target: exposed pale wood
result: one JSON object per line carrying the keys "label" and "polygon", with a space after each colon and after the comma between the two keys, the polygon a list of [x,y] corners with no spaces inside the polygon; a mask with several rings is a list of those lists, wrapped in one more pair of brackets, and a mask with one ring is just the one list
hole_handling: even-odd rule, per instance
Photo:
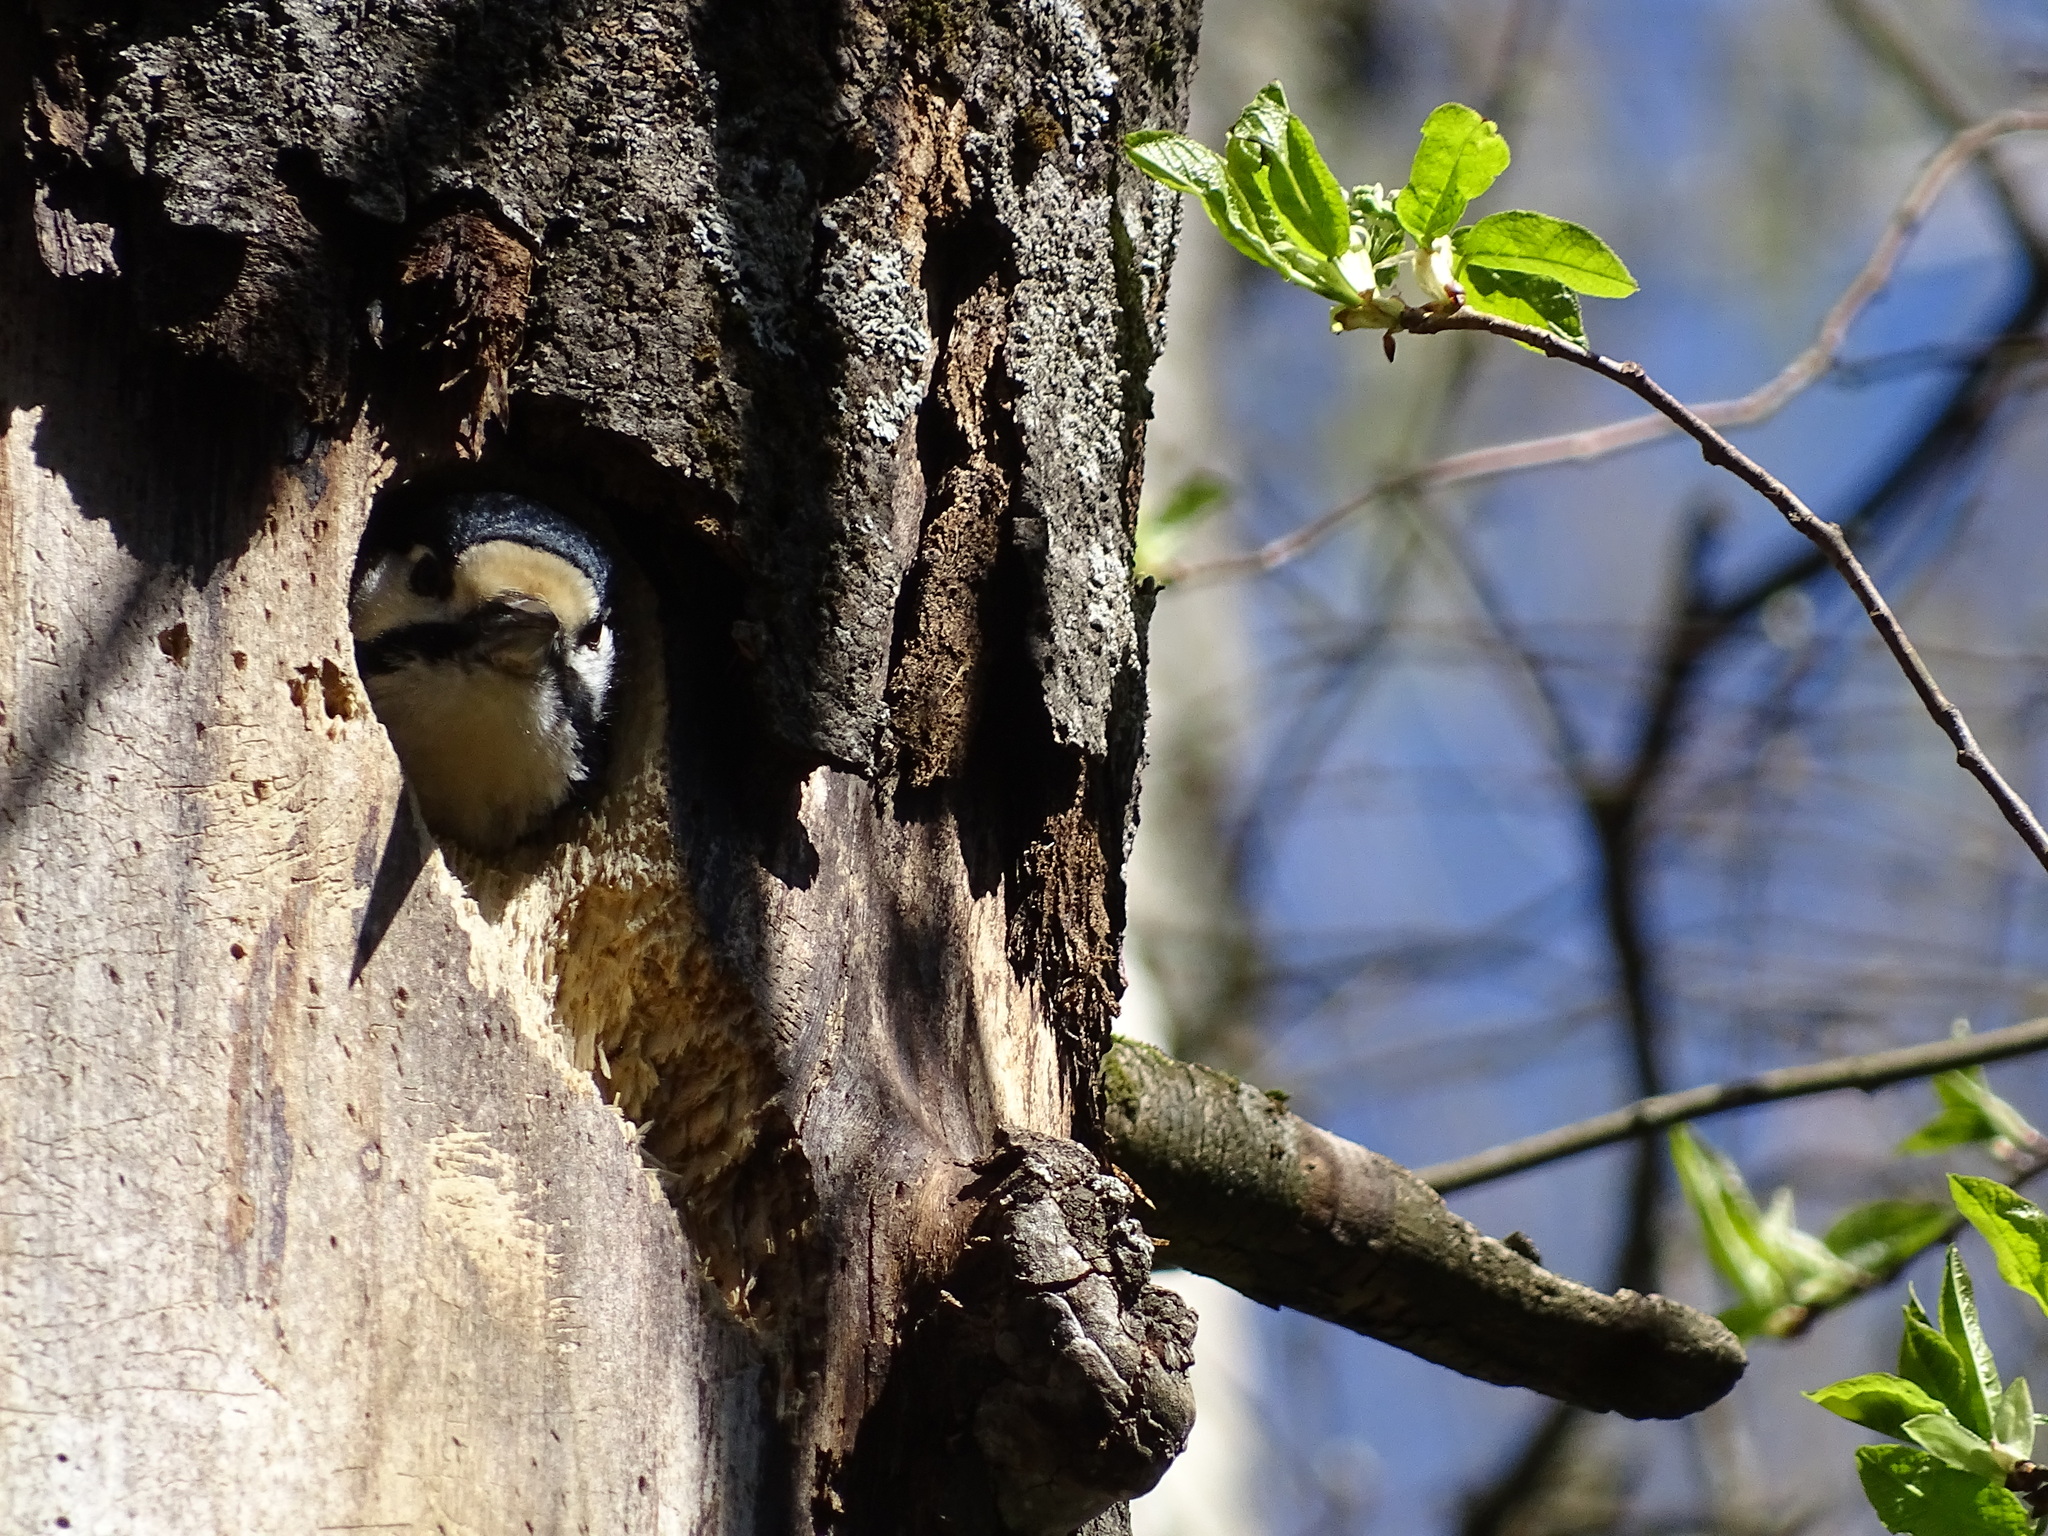
{"label": "exposed pale wood", "polygon": [[673,1215],[622,1122],[531,1009],[487,980],[501,943],[438,858],[360,985],[347,985],[354,922],[399,788],[394,764],[351,676],[343,607],[352,525],[381,466],[361,440],[337,444],[297,471],[221,476],[215,513],[253,525],[246,546],[187,578],[123,547],[159,471],[145,415],[76,491],[70,450],[118,400],[77,386],[12,411],[0,447],[0,556],[8,599],[0,638],[0,695],[6,709],[0,1060],[0,1251],[5,1260],[0,1526],[21,1529],[263,1531],[370,1525],[444,1531],[746,1529],[762,1440],[758,1353],[695,1279]]}

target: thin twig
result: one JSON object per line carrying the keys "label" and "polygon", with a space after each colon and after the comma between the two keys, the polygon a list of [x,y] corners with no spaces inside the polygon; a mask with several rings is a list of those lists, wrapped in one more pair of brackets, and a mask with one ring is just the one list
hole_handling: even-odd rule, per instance
{"label": "thin twig", "polygon": [[1772,503],[1792,527],[1820,550],[1859,598],[1864,610],[1927,710],[1955,746],[1958,764],[1978,779],[2006,819],[2044,867],[2048,869],[2048,833],[2024,799],[2008,783],[1978,743],[1960,709],[1948,700],[1874,581],[1855,554],[1839,526],[1818,516],[1793,492],[1646,374],[1638,363],[1610,359],[1539,328],[1466,309],[1443,313],[1411,308],[1403,314],[1402,328],[1420,334],[1473,329],[1503,336],[1606,377],[1641,397],[1701,445],[1704,460],[1735,475]]}
{"label": "thin twig", "polygon": [[[1950,132],[1962,131],[1986,115],[1972,91],[1910,32],[1903,19],[1879,0],[1829,0],[1830,7],[1859,44],[1906,86],[1928,115]],[[1985,171],[2014,231],[2026,242],[2034,266],[2048,265],[2048,239],[2018,183],[1997,154],[1987,155]]]}
{"label": "thin twig", "polygon": [[1851,1088],[1871,1090],[1900,1081],[1989,1062],[2048,1048],[2048,1017],[1985,1034],[1776,1070],[1741,1079],[1642,1099],[1619,1110],[1461,1158],[1417,1170],[1417,1176],[1442,1192],[1465,1188],[1677,1124],[1758,1104]]}
{"label": "thin twig", "polygon": [[[1716,428],[1738,428],[1766,420],[1833,367],[1855,319],[1888,282],[1913,232],[1955,175],[1994,140],[2013,133],[2048,130],[2048,112],[2012,110],[1995,115],[1960,132],[1931,158],[1898,206],[1861,270],[1829,309],[1813,341],[1769,381],[1741,397],[1702,404],[1692,414]],[[1272,570],[1299,557],[1369,505],[1390,494],[1416,492],[1543,466],[1591,460],[1661,439],[1674,428],[1667,416],[1654,412],[1607,425],[1491,446],[1456,454],[1384,479],[1289,533],[1248,552],[1185,564],[1170,562],[1157,574],[1166,583],[1222,578]]]}

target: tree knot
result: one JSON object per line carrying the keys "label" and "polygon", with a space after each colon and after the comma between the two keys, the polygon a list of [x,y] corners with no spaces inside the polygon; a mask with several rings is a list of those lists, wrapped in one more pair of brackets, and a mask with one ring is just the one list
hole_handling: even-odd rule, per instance
{"label": "tree knot", "polygon": [[856,1454],[859,1482],[850,1505],[858,1530],[869,1511],[902,1521],[905,1490],[914,1488],[915,1518],[892,1530],[998,1529],[1016,1536],[1068,1536],[1108,1509],[1153,1487],[1185,1443],[1194,1417],[1188,1381],[1196,1316],[1176,1294],[1149,1283],[1152,1245],[1132,1213],[1133,1191],[1078,1143],[1025,1132],[1006,1132],[964,1196],[983,1200],[964,1254],[917,1326]]}

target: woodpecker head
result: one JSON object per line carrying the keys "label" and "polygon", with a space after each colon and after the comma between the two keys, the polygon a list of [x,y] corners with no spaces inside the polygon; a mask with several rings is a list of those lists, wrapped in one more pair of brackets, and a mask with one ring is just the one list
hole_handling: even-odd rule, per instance
{"label": "woodpecker head", "polygon": [[536,832],[551,814],[582,792],[601,766],[615,651],[611,622],[611,560],[583,529],[552,509],[515,494],[488,492],[455,495],[374,524],[358,564],[350,605],[357,665],[430,828],[476,850],[501,850]]}

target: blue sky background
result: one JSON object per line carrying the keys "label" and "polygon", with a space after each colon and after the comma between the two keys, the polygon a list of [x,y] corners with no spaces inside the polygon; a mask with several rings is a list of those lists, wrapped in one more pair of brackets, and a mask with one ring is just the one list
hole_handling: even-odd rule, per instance
{"label": "blue sky background", "polygon": [[[1771,508],[1675,442],[1578,467],[1545,469],[1371,512],[1305,559],[1260,579],[1165,594],[1154,643],[1163,704],[1153,779],[1172,778],[1175,711],[1235,722],[1212,825],[1194,830],[1163,790],[1142,838],[1182,840],[1172,857],[1214,861],[1257,948],[1257,1034],[1216,1048],[1317,1121],[1416,1166],[1605,1110],[1633,1096],[1587,816],[1557,766],[1528,678],[1444,550],[1460,550],[1598,762],[1630,741],[1689,525],[1713,516],[1709,587],[1730,591],[1800,544]],[[1401,182],[1420,118],[1447,98],[1497,109],[1516,161],[1478,210],[1533,206],[1597,228],[1632,266],[1643,292],[1587,307],[1592,340],[1695,402],[1753,389],[1802,348],[1944,130],[1826,4],[1770,0],[1580,0],[1543,6],[1383,0],[1334,31],[1326,8],[1231,0],[1208,14],[1195,128],[1212,142],[1250,91],[1278,73],[1343,179]],[[1671,1086],[1943,1034],[1958,1014],[1987,1029],[2048,1011],[2048,881],[1964,774],[1831,574],[1780,600],[1713,653],[1654,812],[1648,905]],[[1371,334],[1332,338],[1322,302],[1227,255],[1205,223],[1189,218],[1148,483],[1156,503],[1187,473],[1215,471],[1237,492],[1201,548],[1247,547],[1287,531],[1389,471],[1457,450],[1636,414],[1613,385],[1486,338],[1408,338],[1390,367]],[[1245,1369],[1261,1430],[1244,1459],[1272,1532],[1456,1530],[1459,1499],[1494,1473],[1544,1407],[1300,1317],[1258,1314]],[[2041,792],[2048,655],[2048,419],[2023,368],[1964,458],[1888,510],[1863,546],[1939,675],[2022,790]],[[2002,331],[2027,295],[2027,259],[1981,177],[1952,188],[1848,343],[1846,367],[1737,440],[1828,517],[1853,512],[1951,398],[1971,350]],[[1876,1530],[1853,1496],[1852,1429],[1799,1402],[1796,1390],[1889,1362],[1897,1314],[1890,1294],[1829,1317],[1798,1345],[1757,1344],[1751,1374],[1726,1408],[1684,1426],[1601,1425],[1585,1461],[1597,1529],[1773,1529]],[[1789,1182],[1811,1229],[1861,1198],[1939,1191],[1939,1162],[1899,1163],[1886,1149],[1928,1113],[1925,1088],[1764,1109],[1708,1124],[1761,1191]],[[1599,1283],[1612,1267],[1627,1154],[1615,1148],[1453,1198],[1486,1231],[1528,1230],[1558,1271]],[[1994,107],[2025,100],[2048,69],[2048,10],[2014,0],[1926,3],[1900,13],[1934,65]],[[1699,1305],[1725,1302],[1672,1209],[1666,1289]],[[2000,1306],[1993,1322],[2012,1371],[2048,1336],[2041,1318]],[[2048,1120],[2048,1072],[2023,1064],[1993,1070],[1996,1086]],[[1145,926],[1195,921],[1142,899],[1133,954],[1171,968]],[[2048,159],[2034,146],[2009,162],[2048,216]],[[1239,641],[1219,667],[1211,633],[1227,623]]]}

